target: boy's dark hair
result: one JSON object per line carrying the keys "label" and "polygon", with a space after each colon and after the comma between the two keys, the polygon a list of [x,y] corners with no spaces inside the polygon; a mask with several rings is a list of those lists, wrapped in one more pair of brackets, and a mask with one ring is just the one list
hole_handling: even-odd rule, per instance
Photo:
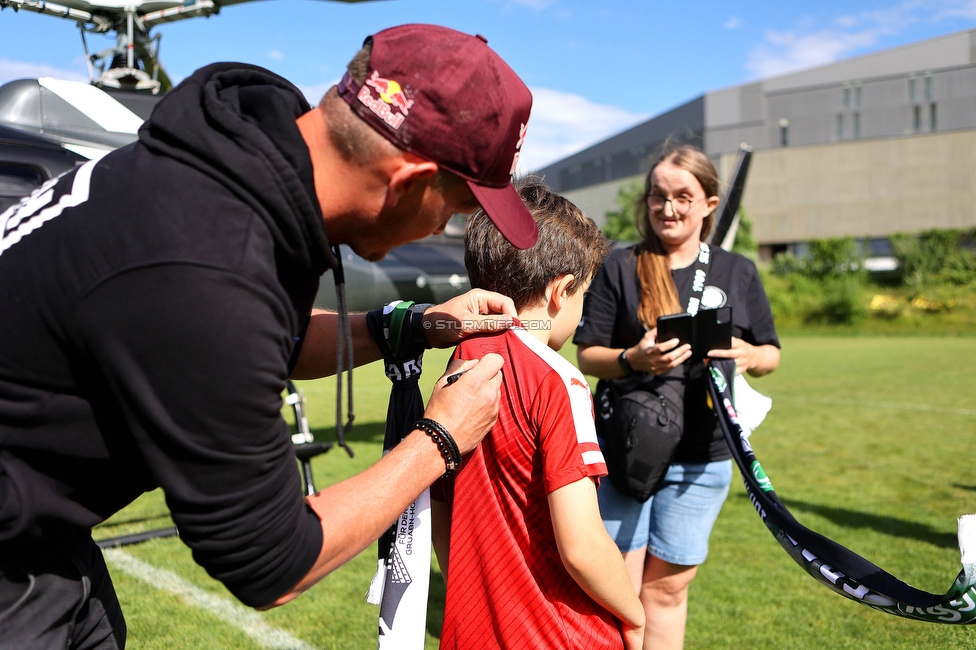
{"label": "boy's dark hair", "polygon": [[512,297],[517,311],[544,300],[548,284],[561,275],[574,274],[574,280],[569,287],[570,294],[592,277],[610,250],[610,245],[595,223],[570,201],[552,192],[540,177],[528,176],[515,182],[515,187],[538,225],[539,235],[537,243],[527,250],[518,250],[504,238],[484,212],[479,210],[468,218],[465,239],[465,263],[472,287],[493,291]]}

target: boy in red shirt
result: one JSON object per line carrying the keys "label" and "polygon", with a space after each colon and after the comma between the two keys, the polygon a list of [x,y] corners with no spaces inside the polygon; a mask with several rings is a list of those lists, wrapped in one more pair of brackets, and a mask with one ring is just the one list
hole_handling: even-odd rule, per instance
{"label": "boy in red shirt", "polygon": [[595,486],[607,469],[594,430],[592,396],[583,374],[557,352],[573,333],[580,320],[584,293],[610,247],[596,225],[570,202],[552,192],[537,179],[521,182],[519,192],[539,226],[539,242],[529,250],[518,250],[502,238],[481,211],[468,219],[465,260],[472,286],[502,293],[513,298],[521,325],[502,333],[471,337],[456,348],[456,359],[477,359],[491,351],[505,360],[499,419],[481,445],[464,460],[460,469],[432,492],[433,543],[448,586],[441,649],[539,648],[640,649],[645,616],[621,557],[601,521]]}

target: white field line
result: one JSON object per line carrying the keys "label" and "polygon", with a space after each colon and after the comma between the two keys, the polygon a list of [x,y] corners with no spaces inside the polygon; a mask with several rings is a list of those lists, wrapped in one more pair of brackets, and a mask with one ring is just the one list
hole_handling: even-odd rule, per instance
{"label": "white field line", "polygon": [[191,584],[177,575],[167,570],[153,566],[119,549],[104,549],[103,554],[109,563],[119,569],[157,589],[161,589],[177,596],[189,604],[204,609],[228,623],[240,629],[262,647],[277,650],[315,650],[314,647],[292,636],[287,632],[268,625],[256,612],[229,600],[207,592]]}
{"label": "white field line", "polygon": [[[976,409],[946,407],[923,404],[899,402],[888,402],[868,400],[841,399],[808,395],[794,398],[808,402],[849,407],[854,406],[862,406],[872,408],[927,412],[950,415],[971,416],[976,416]],[[791,397],[782,396],[775,399],[791,400]]]}

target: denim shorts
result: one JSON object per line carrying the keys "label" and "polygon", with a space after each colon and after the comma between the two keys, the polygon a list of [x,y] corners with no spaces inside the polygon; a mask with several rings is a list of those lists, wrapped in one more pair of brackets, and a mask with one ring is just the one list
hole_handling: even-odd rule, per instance
{"label": "denim shorts", "polygon": [[598,498],[602,517],[608,532],[622,552],[632,551],[647,547],[649,553],[672,564],[687,566],[694,566],[704,563],[708,553],[708,542],[711,531],[729,491],[732,475],[732,460],[726,460],[700,464],[673,463],[668,469],[661,489],[644,504],[621,493],[605,478],[599,483]]}

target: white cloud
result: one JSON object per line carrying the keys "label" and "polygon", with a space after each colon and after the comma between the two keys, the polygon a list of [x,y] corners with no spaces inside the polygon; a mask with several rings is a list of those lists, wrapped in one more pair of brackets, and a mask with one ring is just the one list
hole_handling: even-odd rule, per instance
{"label": "white cloud", "polygon": [[301,91],[311,106],[315,107],[328,90],[334,85],[339,82],[337,78],[335,81],[328,83],[305,86],[298,86],[300,91]]}
{"label": "white cloud", "polygon": [[526,138],[520,158],[519,171],[524,172],[539,169],[597,143],[646,119],[648,115],[636,114],[616,106],[595,103],[579,95],[546,88],[532,88],[533,106]]}
{"label": "white cloud", "polygon": [[742,19],[737,16],[729,16],[723,24],[723,28],[730,30],[734,30],[741,26],[743,23]]}
{"label": "white cloud", "polygon": [[5,58],[0,58],[0,84],[19,79],[45,77],[53,77],[64,80],[85,82],[89,81],[88,75],[75,69],[64,69],[49,65],[10,60]]}
{"label": "white cloud", "polygon": [[835,23],[844,28],[854,28],[858,24],[858,20],[856,16],[846,15],[844,16],[840,16],[834,19]]}
{"label": "white cloud", "polygon": [[277,50],[271,50],[266,54],[269,58],[276,61],[280,61],[284,59],[285,55],[281,52]]}
{"label": "white cloud", "polygon": [[971,20],[976,20],[976,0],[963,0],[959,2],[951,2],[946,4],[950,5],[942,7],[935,11],[932,19],[936,21],[947,18],[961,18]]}
{"label": "white cloud", "polygon": [[826,64],[848,56],[860,49],[872,46],[877,40],[877,35],[870,32],[846,33],[828,30],[807,34],[802,34],[792,31],[780,31],[770,30],[765,33],[765,42],[757,46],[750,52],[746,65],[747,70],[758,78],[775,76],[798,70]]}
{"label": "white cloud", "polygon": [[783,30],[770,29],[765,32],[763,41],[754,47],[747,57],[746,69],[756,78],[773,76],[821,65],[859,54],[882,45],[885,38],[901,34],[913,24],[938,22],[949,19],[976,19],[976,0],[903,0],[885,8],[844,14],[834,17],[827,26],[817,26],[806,16],[795,29]]}

